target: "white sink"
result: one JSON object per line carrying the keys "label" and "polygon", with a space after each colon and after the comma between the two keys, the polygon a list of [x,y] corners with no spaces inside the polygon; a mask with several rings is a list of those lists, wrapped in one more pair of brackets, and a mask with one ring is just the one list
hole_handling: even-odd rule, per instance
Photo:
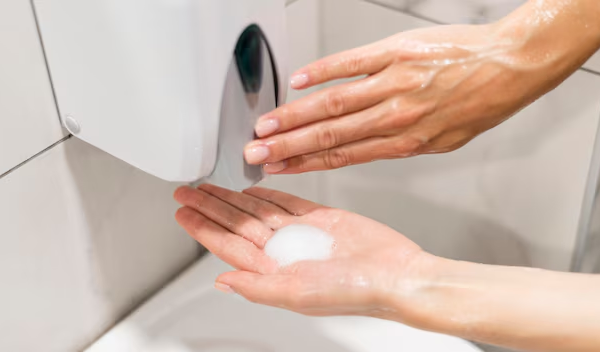
{"label": "white sink", "polygon": [[137,351],[160,352],[302,352],[313,351],[336,352],[402,352],[430,352],[434,351],[455,352],[482,352],[478,348],[466,341],[452,337],[416,330],[397,323],[365,318],[346,317],[326,318],[312,318],[277,309],[252,304],[234,295],[225,295],[211,288],[217,275],[231,269],[214,256],[207,256],[189,269],[89,348],[86,352],[132,352]]}

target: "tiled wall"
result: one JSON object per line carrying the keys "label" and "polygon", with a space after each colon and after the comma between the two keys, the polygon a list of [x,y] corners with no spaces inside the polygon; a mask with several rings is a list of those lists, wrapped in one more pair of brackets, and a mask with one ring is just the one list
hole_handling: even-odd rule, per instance
{"label": "tiled wall", "polygon": [[176,185],[163,182],[143,173],[76,139],[63,139],[65,135],[61,128],[30,2],[26,0],[1,0],[0,5],[0,274],[2,285],[0,292],[0,351],[36,352],[41,351],[79,351],[189,264],[198,255],[198,247],[175,223],[173,215],[177,207],[171,196]]}
{"label": "tiled wall", "polygon": [[[35,352],[39,351],[60,352],[81,350],[185,268],[197,257],[200,248],[175,223],[173,215],[178,207],[172,199],[172,192],[177,186],[152,177],[75,138],[67,139],[60,125],[30,2],[26,0],[6,0],[0,2],[0,148],[0,276],[4,282],[0,294],[0,351]],[[290,30],[291,69],[295,69],[317,58],[319,26],[310,22],[318,20],[316,0],[303,0],[290,6],[289,26],[300,30]],[[300,177],[269,181],[271,185],[288,191],[301,189],[300,195],[313,199],[318,195],[315,174]],[[292,93],[289,99],[295,99],[300,95]]]}
{"label": "tiled wall", "polygon": [[42,49],[39,44],[35,21],[29,1],[17,0],[1,0],[0,8],[0,115],[0,175],[4,174],[17,165],[62,138],[64,134],[60,126],[44,62]]}
{"label": "tiled wall", "polygon": [[[149,176],[76,139],[62,140],[64,134],[58,121],[29,2],[24,0],[0,1],[0,123],[0,272],[4,285],[0,295],[0,351],[79,351],[196,257],[197,248],[173,221],[172,215],[177,207],[169,198],[175,186]],[[264,184],[327,204],[353,210],[395,227],[432,252],[450,257],[501,264],[531,265],[563,270],[568,268],[577,228],[600,112],[600,77],[580,71],[560,88],[502,126],[458,152],[447,155],[383,162],[326,173],[271,178]],[[324,55],[380,39],[395,32],[433,24],[396,10],[408,4],[424,5],[427,1],[386,1],[385,6],[357,0],[288,0],[291,69],[296,69]],[[411,11],[419,17],[436,17],[435,13],[415,6]],[[37,157],[32,157],[54,143],[59,143]],[[290,100],[307,94],[291,92]],[[455,21],[439,17],[436,22]]]}

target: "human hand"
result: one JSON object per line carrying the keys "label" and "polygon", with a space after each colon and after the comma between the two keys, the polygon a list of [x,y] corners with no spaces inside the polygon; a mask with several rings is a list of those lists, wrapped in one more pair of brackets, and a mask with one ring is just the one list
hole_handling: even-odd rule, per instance
{"label": "human hand", "polygon": [[[348,315],[370,316],[401,322],[418,328],[527,351],[597,351],[600,344],[597,332],[600,325],[600,304],[597,298],[600,291],[600,278],[596,276],[549,272],[527,268],[501,267],[448,260],[429,255],[408,239],[390,228],[355,214],[325,207],[279,192],[256,188],[239,193],[203,184],[199,189],[184,187],[176,190],[175,199],[184,206],[177,212],[176,218],[189,234],[220,258],[239,270],[218,276],[216,287],[227,292],[236,293],[253,302],[286,309],[312,316]],[[331,259],[324,261],[306,261],[282,268],[264,253],[263,248],[275,231],[290,224],[306,224],[326,230],[337,242]]]}
{"label": "human hand", "polygon": [[[409,323],[417,320],[416,305],[410,303],[427,272],[427,255],[415,244],[397,232],[381,224],[358,215],[326,207],[283,193],[256,187],[240,193],[204,184],[197,189],[186,187],[176,190],[175,199],[184,206],[177,213],[176,218],[189,234],[217,256],[240,271],[222,274],[217,280],[217,287],[223,290],[231,290],[253,302],[287,309],[308,315],[318,316],[333,315],[358,315],[390,318],[391,300],[394,296],[394,317],[400,315]],[[266,243],[276,230],[292,224],[302,224],[314,226],[327,231],[337,242],[331,259],[326,261],[304,261],[282,268],[262,251]]]}
{"label": "human hand", "polygon": [[[460,148],[480,134],[499,124],[556,86],[578,67],[593,53],[594,43],[580,38],[594,32],[591,25],[585,28],[583,15],[576,21],[566,21],[565,16],[553,1],[532,2],[512,16],[497,24],[470,26],[441,26],[402,33],[374,44],[325,58],[298,71],[292,78],[292,88],[303,89],[342,78],[367,76],[356,81],[328,88],[281,107],[260,118],[255,131],[261,139],[248,145],[245,152],[247,161],[252,164],[265,164],[266,172],[289,174],[331,169],[383,159],[401,158],[424,154],[449,152]],[[553,14],[548,18],[536,18],[544,14]],[[591,12],[591,5],[581,11]]]}

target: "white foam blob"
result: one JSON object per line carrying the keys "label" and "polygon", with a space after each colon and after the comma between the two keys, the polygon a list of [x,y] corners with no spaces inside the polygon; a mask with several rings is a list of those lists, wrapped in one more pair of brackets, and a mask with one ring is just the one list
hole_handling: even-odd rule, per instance
{"label": "white foam blob", "polygon": [[277,231],[271,239],[267,243],[264,249],[265,253],[271,258],[277,261],[280,266],[285,267],[301,261],[314,260],[320,261],[327,260],[331,257],[335,242],[334,238],[326,232],[318,228],[307,225],[294,224],[283,228]]}

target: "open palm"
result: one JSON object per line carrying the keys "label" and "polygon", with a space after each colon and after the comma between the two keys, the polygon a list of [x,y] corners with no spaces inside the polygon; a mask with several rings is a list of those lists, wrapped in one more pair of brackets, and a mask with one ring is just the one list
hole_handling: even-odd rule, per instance
{"label": "open palm", "polygon": [[[209,185],[202,185],[197,189],[182,187],[175,192],[175,199],[184,206],[177,213],[176,218],[189,234],[214,254],[239,271],[222,274],[217,280],[217,287],[229,289],[253,302],[287,309],[309,315],[349,315],[386,316],[386,294],[410,291],[422,271],[417,264],[424,254],[418,246],[391,228],[353,213],[325,207],[281,192],[256,187],[239,193]],[[335,238],[336,244],[332,258],[326,261],[304,261],[285,267],[279,267],[276,261],[268,257],[262,249],[277,230],[292,224],[302,224],[314,226],[326,231]]]}

